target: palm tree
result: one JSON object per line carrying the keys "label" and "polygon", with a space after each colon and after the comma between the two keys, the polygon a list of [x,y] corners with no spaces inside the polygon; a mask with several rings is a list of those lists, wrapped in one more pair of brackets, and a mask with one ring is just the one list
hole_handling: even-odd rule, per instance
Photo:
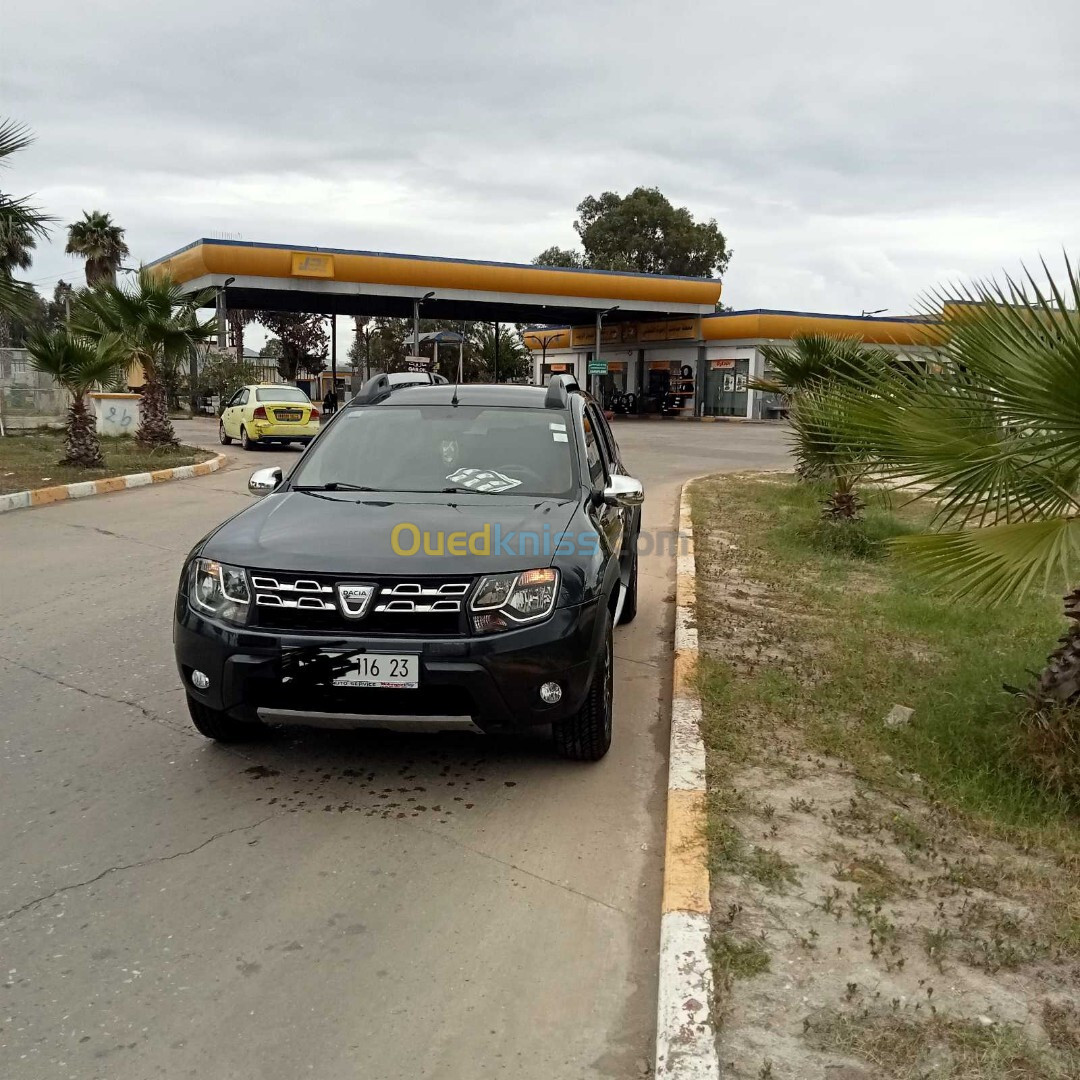
{"label": "palm tree", "polygon": [[[14,315],[27,316],[32,312],[34,304],[34,291],[29,284],[16,280],[13,275],[14,270],[26,270],[31,265],[31,254],[37,240],[47,235],[47,224],[51,219],[32,206],[26,198],[18,198],[0,191],[0,347],[8,344],[10,329],[9,318]],[[33,142],[33,137],[28,128],[11,120],[0,121],[0,167],[10,164],[7,159]]]}
{"label": "palm tree", "polygon": [[795,475],[804,482],[825,482],[830,490],[822,511],[826,520],[840,522],[859,518],[864,505],[855,490],[871,467],[866,452],[849,438],[846,404],[832,392],[838,381],[860,378],[892,363],[892,356],[883,348],[866,346],[859,338],[815,333],[793,336],[791,347],[767,343],[762,348],[767,374],[750,381],[751,388],[782,395],[786,398],[791,422],[792,451],[796,461]]}
{"label": "palm tree", "polygon": [[102,283],[115,285],[117,272],[122,262],[130,253],[124,239],[125,229],[113,223],[110,214],[96,211],[84,211],[82,219],[68,226],[68,240],[64,252],[86,259],[85,271],[87,286],[91,289]]}
{"label": "palm tree", "polygon": [[213,318],[200,322],[196,309],[208,302],[212,294],[190,297],[167,275],[157,275],[142,267],[134,284],[124,287],[106,284],[80,294],[73,306],[71,324],[75,333],[97,340],[114,334],[120,339],[130,364],[141,364],[144,381],[140,424],[135,437],[148,446],[174,445],[177,440],[169,418],[162,374],[164,368],[199,345],[212,339],[217,331]]}
{"label": "palm tree", "polygon": [[247,324],[256,321],[258,313],[252,310],[235,308],[228,308],[227,313],[227,319],[234,349],[236,361],[241,364],[244,359],[244,329]]}
{"label": "palm tree", "polygon": [[[991,281],[935,293],[927,307],[941,319],[942,337],[939,360],[926,371],[881,368],[866,378],[849,380],[844,390],[851,438],[870,450],[884,471],[902,482],[922,483],[937,506],[936,531],[895,539],[895,549],[933,583],[964,599],[998,603],[1059,579],[1075,583],[1080,572],[1080,271],[1066,259],[1066,281],[1059,287],[1044,264],[1046,285],[1026,271],[1020,280]],[[1037,706],[1080,703],[1080,587],[1065,596],[1065,614],[1072,623],[1031,692]]]}
{"label": "palm tree", "polygon": [[116,372],[127,364],[127,358],[119,339],[105,335],[95,341],[73,336],[64,328],[52,331],[36,330],[28,341],[27,347],[32,367],[51,376],[72,396],[66,426],[65,453],[59,464],[91,468],[104,466],[104,461],[94,419],[86,407],[85,394],[96,385],[107,383]]}

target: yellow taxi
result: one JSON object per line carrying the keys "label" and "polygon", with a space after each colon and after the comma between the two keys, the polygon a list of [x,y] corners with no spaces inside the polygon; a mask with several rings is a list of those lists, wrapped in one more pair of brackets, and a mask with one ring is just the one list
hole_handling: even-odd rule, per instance
{"label": "yellow taxi", "polygon": [[261,384],[241,387],[225,404],[219,421],[219,441],[227,446],[236,438],[245,450],[251,450],[260,445],[296,443],[307,444],[319,431],[320,411],[297,386],[276,384]]}

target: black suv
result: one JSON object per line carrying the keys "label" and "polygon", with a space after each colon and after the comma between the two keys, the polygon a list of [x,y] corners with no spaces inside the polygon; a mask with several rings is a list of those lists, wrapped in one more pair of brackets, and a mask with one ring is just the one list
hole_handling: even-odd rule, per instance
{"label": "black suv", "polygon": [[374,381],[328,423],[285,478],[277,467],[254,473],[248,489],[267,496],[226,521],[193,548],[183,568],[175,607],[174,648],[193,720],[200,733],[223,742],[249,739],[267,725],[492,730],[551,724],[558,753],[577,760],[598,760],[608,751],[612,735],[613,627],[635,617],[642,485],[625,473],[618,447],[600,408],[569,376],[557,376],[549,386],[473,385],[388,386]]}

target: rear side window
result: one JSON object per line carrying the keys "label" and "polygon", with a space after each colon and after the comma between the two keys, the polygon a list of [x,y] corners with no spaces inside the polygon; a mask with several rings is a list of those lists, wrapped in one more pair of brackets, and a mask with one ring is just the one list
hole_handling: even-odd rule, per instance
{"label": "rear side window", "polygon": [[249,397],[249,392],[246,388],[241,391],[238,399],[236,403],[239,406],[245,405],[248,401]]}
{"label": "rear side window", "polygon": [[604,463],[599,438],[595,424],[590,416],[591,409],[586,409],[583,415],[583,422],[587,462],[592,481],[595,486],[603,486],[604,478]]}

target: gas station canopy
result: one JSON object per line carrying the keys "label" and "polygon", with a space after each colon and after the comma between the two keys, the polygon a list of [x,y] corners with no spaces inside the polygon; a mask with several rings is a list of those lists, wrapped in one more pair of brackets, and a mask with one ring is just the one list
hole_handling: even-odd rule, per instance
{"label": "gas station canopy", "polygon": [[606,323],[675,316],[713,314],[722,289],[719,280],[588,270],[576,270],[507,263],[211,239],[203,238],[149,264],[149,270],[168,273],[189,292],[224,290],[228,308],[367,316],[412,317],[415,301],[422,298],[424,318],[563,324],[590,321],[604,311]]}

